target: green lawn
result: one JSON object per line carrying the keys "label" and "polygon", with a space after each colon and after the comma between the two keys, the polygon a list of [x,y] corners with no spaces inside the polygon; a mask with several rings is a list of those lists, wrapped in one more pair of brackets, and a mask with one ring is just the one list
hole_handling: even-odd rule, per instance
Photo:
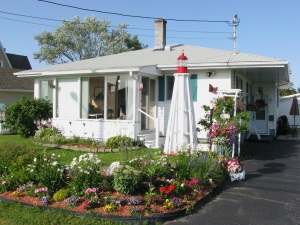
{"label": "green lawn", "polygon": [[[103,220],[98,218],[86,217],[79,217],[73,213],[66,213],[61,210],[43,210],[37,207],[25,207],[18,203],[12,203],[4,202],[0,201],[0,225],[22,225],[26,224],[43,225],[127,225],[134,224],[128,222]],[[146,220],[143,223],[144,225],[149,224]]]}
{"label": "green lawn", "polygon": [[[87,152],[62,149],[49,147],[46,147],[39,145],[34,144],[29,138],[23,138],[18,135],[0,135],[0,149],[1,151],[1,146],[6,145],[16,145],[23,146],[25,145],[27,149],[33,149],[41,152],[45,150],[49,153],[55,153],[56,155],[60,155],[60,159],[59,159],[62,164],[70,164],[72,160],[74,157],[78,157],[82,154],[86,153]],[[102,166],[107,167],[113,162],[117,161],[121,161],[124,156],[124,152],[104,152],[100,153],[97,153],[101,161]]]}

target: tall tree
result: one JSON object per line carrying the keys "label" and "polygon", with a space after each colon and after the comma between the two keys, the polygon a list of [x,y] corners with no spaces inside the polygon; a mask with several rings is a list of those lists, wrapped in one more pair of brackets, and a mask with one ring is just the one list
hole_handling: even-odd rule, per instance
{"label": "tall tree", "polygon": [[34,59],[38,59],[40,62],[44,61],[49,64],[56,64],[63,63],[91,58],[118,53],[134,49],[146,47],[139,42],[136,36],[131,37],[127,30],[128,25],[126,23],[120,24],[114,29],[110,29],[110,23],[107,19],[97,20],[95,16],[87,17],[82,22],[78,16],[73,19],[74,20],[68,21],[64,19],[62,21],[62,26],[54,30],[53,33],[44,30],[40,35],[35,35],[34,39],[38,41],[40,48],[39,52],[34,53]]}

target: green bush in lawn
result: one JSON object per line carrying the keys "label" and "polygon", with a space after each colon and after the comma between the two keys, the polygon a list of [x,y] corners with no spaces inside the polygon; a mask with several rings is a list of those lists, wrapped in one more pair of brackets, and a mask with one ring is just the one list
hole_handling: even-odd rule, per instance
{"label": "green bush in lawn", "polygon": [[42,120],[47,120],[52,118],[52,105],[49,100],[44,98],[38,99],[29,99],[23,96],[20,101],[13,103],[10,107],[6,108],[6,111],[4,127],[9,128],[11,132],[16,132],[22,137],[26,137],[34,136],[35,132],[38,128],[37,127],[38,121],[40,124]]}
{"label": "green bush in lawn", "polygon": [[165,155],[163,155],[159,152],[148,149],[146,150],[138,151],[127,151],[134,153],[139,152],[139,153],[126,158],[128,161],[123,162],[123,164],[128,165],[134,168],[139,171],[141,171],[143,175],[142,179],[143,179],[153,183],[156,178],[166,177],[164,178],[171,178],[172,173],[171,165],[168,159],[169,157]]}
{"label": "green bush in lawn", "polygon": [[62,189],[58,190],[58,191],[54,193],[53,198],[54,201],[61,201],[67,198],[68,196],[69,198],[70,193],[69,189]]}
{"label": "green bush in lawn", "polygon": [[40,143],[54,143],[58,144],[61,143],[62,139],[64,139],[62,135],[60,134],[59,130],[55,127],[44,127],[36,131],[35,135],[33,136],[32,140],[37,142]]}
{"label": "green bush in lawn", "polygon": [[208,184],[210,179],[216,180],[220,180],[224,178],[224,174],[225,172],[222,168],[222,163],[225,163],[224,162],[223,158],[219,157],[217,157],[214,153],[204,152],[199,152],[199,153],[192,156],[191,158],[188,166],[191,168],[190,175],[193,178],[197,178],[204,184]]}
{"label": "green bush in lawn", "polygon": [[141,172],[127,165],[123,166],[122,165],[117,167],[116,167],[113,172],[114,172],[114,188],[119,192],[125,194],[130,194],[137,190],[138,185],[141,179]]}
{"label": "green bush in lawn", "polygon": [[106,148],[114,149],[118,148],[131,147],[135,146],[135,141],[131,138],[123,135],[119,135],[117,136],[111,137],[106,140],[103,145]]}
{"label": "green bush in lawn", "polygon": [[71,180],[69,183],[70,190],[72,194],[72,195],[79,196],[83,196],[86,189],[92,187],[99,187],[100,183],[104,180],[104,176],[101,174],[101,170],[100,163],[101,161],[96,154],[91,153],[81,154],[78,158],[74,157],[68,169],[69,176],[71,176]]}
{"label": "green bush in lawn", "polygon": [[7,183],[8,189],[21,184],[25,183],[29,181],[33,178],[30,173],[29,174],[27,170],[27,166],[38,154],[33,150],[28,150],[26,146],[8,145],[2,145],[0,148],[0,175]]}
{"label": "green bush in lawn", "polygon": [[29,172],[35,175],[38,183],[40,187],[46,187],[48,188],[48,192],[51,196],[52,195],[57,191],[67,185],[65,176],[64,175],[64,168],[59,163],[56,155],[53,153],[50,155],[45,152],[43,153],[45,154],[40,157],[35,158],[32,163],[33,164],[28,164],[28,168]]}

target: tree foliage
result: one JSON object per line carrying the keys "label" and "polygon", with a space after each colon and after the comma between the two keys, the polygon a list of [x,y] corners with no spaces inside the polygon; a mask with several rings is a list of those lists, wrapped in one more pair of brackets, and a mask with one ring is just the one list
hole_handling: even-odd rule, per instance
{"label": "tree foliage", "polygon": [[127,30],[128,25],[126,23],[120,24],[113,29],[111,29],[110,23],[107,19],[97,20],[95,16],[87,17],[82,22],[78,16],[73,19],[74,20],[68,21],[64,19],[62,21],[62,26],[56,29],[52,32],[44,31],[39,35],[35,35],[34,39],[38,41],[38,45],[40,46],[40,50],[34,54],[34,59],[38,59],[40,62],[44,61],[49,64],[56,64],[92,58],[101,56],[114,54],[126,51],[140,49],[146,47],[139,42],[136,35],[131,38],[131,36]]}
{"label": "tree foliage", "polygon": [[[280,91],[280,95],[281,97],[291,95],[296,94],[297,92],[293,87],[293,83],[291,83],[291,85],[289,89],[281,89]],[[299,89],[298,87],[298,92],[299,94]]]}
{"label": "tree foliage", "polygon": [[23,96],[20,101],[13,103],[10,107],[6,108],[5,121],[4,126],[10,129],[11,132],[15,132],[19,134],[23,137],[29,137],[34,135],[37,128],[37,124],[43,120],[47,120],[52,118],[52,105],[48,99],[40,98],[42,99],[29,99]]}

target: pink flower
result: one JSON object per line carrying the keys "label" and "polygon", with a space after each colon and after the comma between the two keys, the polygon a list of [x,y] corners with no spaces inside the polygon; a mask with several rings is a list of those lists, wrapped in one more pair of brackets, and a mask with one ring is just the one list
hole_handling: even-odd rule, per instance
{"label": "pink flower", "polygon": [[2,185],[5,185],[6,183],[6,181],[2,181]]}

